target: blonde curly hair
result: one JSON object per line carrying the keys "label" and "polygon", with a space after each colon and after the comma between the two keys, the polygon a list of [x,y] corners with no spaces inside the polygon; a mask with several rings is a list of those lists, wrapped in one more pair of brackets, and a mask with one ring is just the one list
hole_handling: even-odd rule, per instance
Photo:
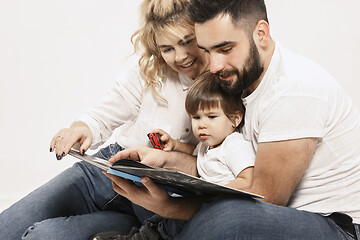
{"label": "blonde curly hair", "polygon": [[140,74],[146,83],[145,87],[150,87],[156,99],[159,99],[166,103],[166,99],[160,96],[158,90],[160,90],[162,86],[160,79],[165,82],[167,77],[177,76],[177,72],[170,68],[162,58],[160,50],[157,45],[156,40],[157,36],[165,32],[168,34],[172,34],[182,39],[185,36],[181,36],[180,29],[188,29],[195,35],[194,25],[189,16],[187,8],[190,0],[144,0],[140,6],[140,28],[132,35],[131,40],[134,46],[134,52],[140,55],[140,58],[138,62],[140,67]]}

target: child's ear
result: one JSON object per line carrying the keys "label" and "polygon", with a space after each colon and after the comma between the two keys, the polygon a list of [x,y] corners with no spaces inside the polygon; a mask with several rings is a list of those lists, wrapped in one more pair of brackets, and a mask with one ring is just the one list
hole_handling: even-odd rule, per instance
{"label": "child's ear", "polygon": [[241,122],[243,117],[243,113],[241,112],[237,112],[234,116],[234,126],[233,126],[234,128],[238,127]]}

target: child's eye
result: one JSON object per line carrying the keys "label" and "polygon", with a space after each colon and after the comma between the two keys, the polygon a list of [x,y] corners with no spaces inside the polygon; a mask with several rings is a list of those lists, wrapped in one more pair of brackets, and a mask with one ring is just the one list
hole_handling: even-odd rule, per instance
{"label": "child's eye", "polygon": [[200,119],[200,117],[196,116],[192,116],[193,119]]}
{"label": "child's eye", "polygon": [[208,116],[208,118],[213,119],[217,117],[218,116],[213,115],[209,115],[211,116]]}

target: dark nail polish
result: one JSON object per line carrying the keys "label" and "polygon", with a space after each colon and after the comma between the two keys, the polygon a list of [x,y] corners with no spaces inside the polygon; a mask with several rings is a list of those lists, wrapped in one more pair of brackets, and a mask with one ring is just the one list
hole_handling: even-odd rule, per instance
{"label": "dark nail polish", "polygon": [[61,158],[61,156],[57,154],[56,156],[57,160],[60,160]]}
{"label": "dark nail polish", "polygon": [[85,154],[85,150],[83,148],[82,153],[83,156]]}
{"label": "dark nail polish", "polygon": [[65,154],[65,153],[64,151],[61,155],[62,158]]}
{"label": "dark nail polish", "polygon": [[52,152],[52,148],[51,147],[49,151]]}

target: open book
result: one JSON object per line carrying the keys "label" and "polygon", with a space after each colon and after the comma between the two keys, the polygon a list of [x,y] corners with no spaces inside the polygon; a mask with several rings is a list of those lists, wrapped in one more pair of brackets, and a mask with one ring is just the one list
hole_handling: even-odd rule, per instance
{"label": "open book", "polygon": [[153,180],[157,184],[161,185],[166,188],[170,192],[182,195],[222,195],[227,194],[236,195],[248,198],[260,198],[264,199],[264,197],[259,195],[254,194],[213,183],[204,180],[178,171],[169,170],[161,168],[153,168],[136,161],[124,159],[118,161],[112,165],[106,160],[88,155],[82,155],[78,152],[70,149],[69,155],[73,156],[77,158],[93,165],[111,174],[119,176],[134,181],[137,185],[141,185],[140,177],[146,176]]}

